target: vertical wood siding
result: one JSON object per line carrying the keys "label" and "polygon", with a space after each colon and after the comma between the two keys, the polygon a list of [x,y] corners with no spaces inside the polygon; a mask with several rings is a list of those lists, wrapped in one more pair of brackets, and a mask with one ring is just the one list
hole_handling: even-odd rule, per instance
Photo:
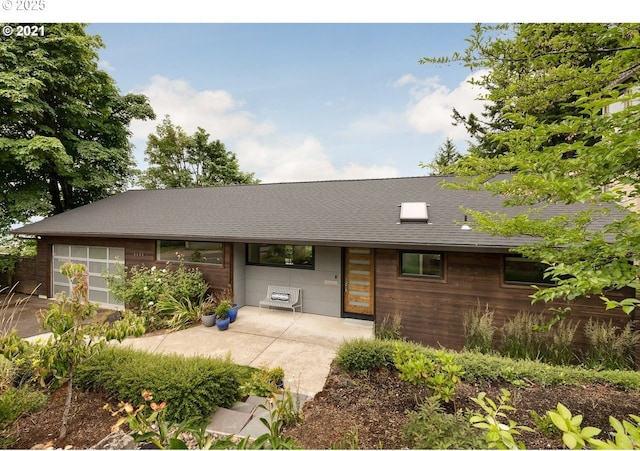
{"label": "vertical wood siding", "polygon": [[[398,250],[378,249],[376,253],[376,328],[380,326],[386,315],[393,316],[396,312],[401,314],[402,334],[409,339],[431,346],[441,346],[458,350],[464,346],[463,313],[478,307],[484,309],[486,305],[494,314],[494,325],[500,329],[507,318],[511,318],[523,310],[548,314],[549,304],[539,303],[532,306],[530,296],[534,290],[528,286],[502,285],[502,255],[485,253],[463,253],[445,252],[445,279],[439,280],[400,276],[399,265],[399,254]],[[580,321],[581,327],[591,317],[607,321],[612,318],[614,325],[623,326],[633,318],[624,314],[618,309],[605,311],[604,304],[597,296],[572,302],[571,320]],[[575,337],[579,346],[586,342],[580,326]],[[633,296],[633,290],[623,293],[618,293],[612,297],[619,298]],[[563,302],[554,306],[567,306]]]}

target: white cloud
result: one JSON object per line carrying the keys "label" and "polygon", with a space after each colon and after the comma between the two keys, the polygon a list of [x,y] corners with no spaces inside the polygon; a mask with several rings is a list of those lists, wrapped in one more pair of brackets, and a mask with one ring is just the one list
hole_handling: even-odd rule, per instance
{"label": "white cloud", "polygon": [[[350,162],[341,167],[336,167],[318,138],[311,136],[296,136],[279,134],[275,124],[269,120],[260,120],[247,109],[247,105],[225,90],[197,90],[184,80],[173,80],[156,75],[141,92],[147,96],[157,116],[155,121],[132,121],[131,128],[134,142],[145,142],[149,134],[154,133],[158,123],[168,114],[174,124],[181,126],[188,133],[193,133],[198,126],[203,127],[213,138],[222,140],[228,149],[236,153],[242,170],[255,173],[263,182],[273,182],[392,177],[399,175],[396,167],[384,165],[366,165]],[[144,144],[137,147],[144,148]]]}
{"label": "white cloud", "polygon": [[387,165],[373,165],[367,166],[352,162],[348,163],[342,167],[336,167],[331,161],[318,139],[309,136],[296,138],[289,137],[281,142],[267,144],[254,140],[247,139],[239,141],[236,145],[238,160],[250,162],[246,167],[251,171],[255,172],[262,181],[266,183],[279,182],[325,180],[398,177],[398,168]]}
{"label": "white cloud", "polygon": [[432,77],[421,80],[410,74],[403,76],[394,83],[394,87],[410,86],[411,101],[404,114],[409,125],[418,132],[423,134],[440,133],[455,140],[468,138],[466,131],[462,126],[452,126],[452,112],[453,108],[465,115],[472,113],[478,115],[482,112],[484,103],[475,99],[483,92],[480,87],[468,83],[470,78],[483,76],[481,71],[470,76],[453,89],[449,88],[441,83],[438,77]]}
{"label": "white cloud", "polygon": [[193,133],[199,127],[203,127],[212,137],[223,141],[247,134],[261,134],[270,133],[273,129],[273,125],[267,121],[258,123],[250,112],[242,110],[243,102],[236,99],[228,92],[221,90],[211,90],[197,91],[187,82],[183,80],[173,80],[157,75],[151,79],[151,83],[141,91],[148,97],[157,117],[157,121],[133,121],[131,128],[134,138],[146,139],[149,134],[155,132],[156,125],[163,119],[165,115],[169,115],[173,123],[180,126],[188,133]]}
{"label": "white cloud", "polygon": [[105,71],[110,72],[116,71],[115,70],[115,68],[106,60],[100,59],[98,62],[98,68]]}

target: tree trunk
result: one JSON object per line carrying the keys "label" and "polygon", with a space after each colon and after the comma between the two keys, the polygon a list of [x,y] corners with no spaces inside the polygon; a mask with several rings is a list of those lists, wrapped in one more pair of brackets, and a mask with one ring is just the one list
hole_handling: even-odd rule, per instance
{"label": "tree trunk", "polygon": [[70,369],[69,375],[66,401],[65,403],[65,407],[62,418],[62,422],[58,439],[59,441],[64,439],[66,437],[68,420],[72,399],[73,377],[73,369]]}

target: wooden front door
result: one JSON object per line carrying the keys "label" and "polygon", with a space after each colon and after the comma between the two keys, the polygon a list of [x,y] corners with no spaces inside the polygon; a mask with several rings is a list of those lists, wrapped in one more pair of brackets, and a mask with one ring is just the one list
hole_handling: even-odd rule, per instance
{"label": "wooden front door", "polygon": [[374,250],[362,248],[347,248],[345,251],[344,274],[344,296],[343,300],[344,310],[345,314],[373,315],[374,311]]}

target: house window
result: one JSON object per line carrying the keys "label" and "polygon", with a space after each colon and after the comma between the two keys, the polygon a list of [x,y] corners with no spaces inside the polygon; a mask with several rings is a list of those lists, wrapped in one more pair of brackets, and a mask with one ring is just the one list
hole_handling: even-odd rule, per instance
{"label": "house window", "polygon": [[547,265],[543,263],[529,259],[521,255],[504,255],[504,283],[543,284],[550,284],[554,283],[550,279],[545,277],[545,272]]}
{"label": "house window", "polygon": [[401,275],[406,276],[418,276],[442,279],[444,274],[443,267],[443,253],[435,252],[428,253],[416,252],[401,252],[400,262],[401,264]]}
{"label": "house window", "polygon": [[182,258],[184,262],[191,263],[219,265],[223,265],[223,243],[217,242],[195,241],[173,240],[157,240],[157,260],[166,261],[180,261]]}
{"label": "house window", "polygon": [[293,267],[307,269],[313,269],[314,265],[314,247],[302,245],[270,244],[248,244],[247,249],[247,264],[258,265]]}

